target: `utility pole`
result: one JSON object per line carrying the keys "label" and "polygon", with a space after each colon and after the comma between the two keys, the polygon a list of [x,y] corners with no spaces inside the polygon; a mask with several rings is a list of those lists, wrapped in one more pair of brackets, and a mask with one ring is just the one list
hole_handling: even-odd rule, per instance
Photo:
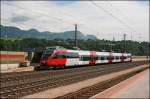
{"label": "utility pole", "polygon": [[124,52],[126,52],[126,34],[122,35],[124,36]]}
{"label": "utility pole", "polygon": [[75,46],[77,49],[77,24],[75,24]]}
{"label": "utility pole", "polygon": [[7,61],[7,68],[8,66],[8,57],[9,59],[8,54],[8,41],[7,37],[8,39],[7,35],[8,34],[5,35],[6,45],[7,57],[6,63]]}

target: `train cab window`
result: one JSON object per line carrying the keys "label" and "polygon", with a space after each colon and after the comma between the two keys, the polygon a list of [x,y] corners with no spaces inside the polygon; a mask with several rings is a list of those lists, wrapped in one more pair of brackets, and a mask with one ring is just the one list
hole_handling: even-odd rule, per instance
{"label": "train cab window", "polygon": [[49,49],[46,50],[45,49],[42,55],[42,58],[49,58],[49,55],[50,57],[53,52],[53,50]]}

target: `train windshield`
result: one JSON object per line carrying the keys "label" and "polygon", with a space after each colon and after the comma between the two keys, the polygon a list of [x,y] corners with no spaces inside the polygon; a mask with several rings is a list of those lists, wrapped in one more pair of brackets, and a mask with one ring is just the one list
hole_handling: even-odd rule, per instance
{"label": "train windshield", "polygon": [[52,49],[48,49],[44,50],[44,51],[42,55],[42,58],[47,58],[52,55],[53,51]]}

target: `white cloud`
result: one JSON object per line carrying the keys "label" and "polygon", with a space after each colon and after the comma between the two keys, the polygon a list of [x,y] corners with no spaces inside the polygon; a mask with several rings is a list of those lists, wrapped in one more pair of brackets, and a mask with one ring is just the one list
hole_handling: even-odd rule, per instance
{"label": "white cloud", "polygon": [[[8,25],[20,27],[20,28],[25,29],[35,28],[39,30],[40,31],[52,31],[57,32],[62,31],[73,30],[74,28],[74,24],[77,23],[79,27],[78,28],[82,33],[87,34],[92,34],[97,36],[98,38],[103,39],[108,39],[112,40],[113,36],[117,40],[121,40],[123,36],[124,33],[126,33],[128,38],[126,39],[131,39],[131,33],[133,33],[133,40],[144,41],[148,41],[149,39],[149,5],[144,4],[141,5],[139,4],[144,2],[140,1],[94,1],[95,3],[110,12],[132,28],[137,31],[134,31],[128,28],[124,25],[119,22],[107,13],[101,9],[99,8],[98,8],[89,1],[78,1],[64,4],[68,1],[65,1],[61,6],[61,2],[60,5],[53,1],[1,1],[1,16],[2,20],[1,21],[2,25]],[[16,19],[16,22],[15,22],[11,20],[15,18],[19,17],[19,21],[18,23]],[[20,19],[25,19],[23,20]]]}

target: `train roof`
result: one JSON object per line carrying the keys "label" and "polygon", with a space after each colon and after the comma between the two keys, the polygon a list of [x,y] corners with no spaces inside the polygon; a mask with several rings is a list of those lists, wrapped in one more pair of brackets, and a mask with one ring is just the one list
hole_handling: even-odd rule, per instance
{"label": "train roof", "polygon": [[[67,49],[61,46],[53,46],[52,47],[48,47],[44,48],[47,49],[60,50],[66,50],[70,52],[95,52],[103,54],[111,53],[117,55],[122,54],[122,53],[113,52],[99,51],[94,51],[80,50],[81,49],[77,50]],[[125,53],[123,54],[129,55],[131,55],[131,53]]]}

